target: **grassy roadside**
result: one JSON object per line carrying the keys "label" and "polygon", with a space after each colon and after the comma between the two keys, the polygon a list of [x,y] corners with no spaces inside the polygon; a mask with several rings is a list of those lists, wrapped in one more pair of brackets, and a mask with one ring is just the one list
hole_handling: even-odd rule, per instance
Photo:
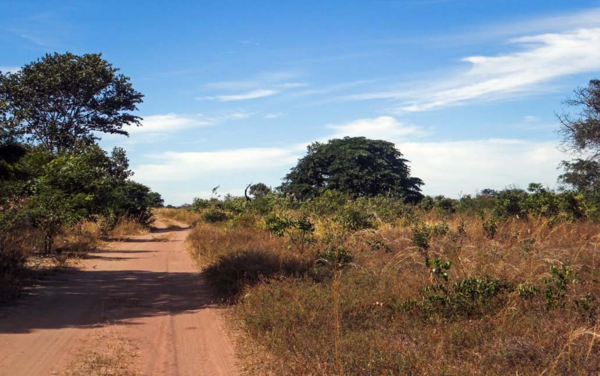
{"label": "grassy roadside", "polygon": [[380,375],[413,374],[417,375],[596,374],[600,371],[599,318],[600,275],[598,268],[598,225],[586,222],[549,223],[545,218],[513,219],[494,224],[493,235],[484,218],[425,214],[408,221],[400,219],[363,229],[350,229],[326,217],[310,217],[315,229],[308,235],[296,230],[279,237],[266,230],[263,217],[258,216],[252,221],[196,224],[188,239],[189,250],[203,266],[203,271],[240,326],[243,334],[242,347],[258,345],[268,353],[246,352],[249,373],[287,375]]}

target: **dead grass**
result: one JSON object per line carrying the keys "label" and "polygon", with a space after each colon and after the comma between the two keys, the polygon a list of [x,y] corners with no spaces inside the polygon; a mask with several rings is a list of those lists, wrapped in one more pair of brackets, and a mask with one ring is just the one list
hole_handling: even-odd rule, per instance
{"label": "dead grass", "polygon": [[173,220],[182,223],[189,225],[193,225],[197,223],[200,218],[200,214],[194,213],[186,209],[159,208],[160,209],[154,209],[153,213],[157,216],[164,218]]}
{"label": "dead grass", "polygon": [[120,218],[114,228],[109,232],[108,236],[113,239],[120,240],[124,239],[129,236],[141,235],[146,234],[150,232],[150,228],[140,223],[136,220],[132,218]]}
{"label": "dead grass", "polygon": [[70,267],[74,266],[91,251],[95,250],[100,241],[101,231],[96,223],[87,221],[65,229],[54,239],[55,250],[52,255],[42,255],[44,240],[42,232],[24,224],[1,237],[0,270],[0,303],[9,301],[18,296],[23,288],[36,282],[36,277],[41,273]]}
{"label": "dead grass", "polygon": [[125,337],[113,329],[109,328],[101,329],[93,335],[83,340],[78,351],[75,355],[75,359],[70,363],[64,371],[59,373],[62,376],[134,376],[141,375],[134,368],[135,361],[138,356],[138,348],[135,342]]}
{"label": "dead grass", "polygon": [[[249,374],[306,375],[389,375],[404,374],[427,375],[597,375],[600,371],[600,301],[600,278],[598,246],[600,226],[592,223],[559,223],[552,225],[543,219],[516,220],[500,223],[493,239],[485,235],[480,218],[426,216],[420,219],[433,229],[424,248],[415,245],[413,224],[397,225],[381,224],[378,229],[336,233],[340,247],[350,251],[353,259],[337,275],[331,265],[319,261],[324,249],[323,241],[331,230],[317,227],[317,242],[302,256],[280,238],[273,238],[263,230],[202,224],[195,227],[188,240],[189,249],[211,273],[206,274],[217,288],[226,291],[234,285],[236,303],[232,309],[244,332],[245,343],[257,343],[269,353],[264,358],[246,350]],[[451,262],[447,283],[433,267],[425,264],[425,259]],[[293,259],[305,265],[293,273],[285,273],[285,264]]]}

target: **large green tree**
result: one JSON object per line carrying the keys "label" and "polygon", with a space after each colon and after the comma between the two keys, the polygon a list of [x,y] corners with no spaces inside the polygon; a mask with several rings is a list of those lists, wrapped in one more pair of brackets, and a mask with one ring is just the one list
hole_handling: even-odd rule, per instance
{"label": "large green tree", "polygon": [[566,150],[571,152],[578,157],[572,161],[563,161],[562,166],[566,172],[560,177],[561,181],[583,192],[594,193],[600,192],[600,80],[591,80],[587,87],[576,89],[574,98],[565,102],[579,111],[576,115],[564,114],[559,116],[562,125],[561,130],[563,137],[563,144]]}
{"label": "large green tree", "polygon": [[25,66],[16,73],[0,74],[0,127],[12,136],[20,137],[25,141],[41,145],[47,150],[55,154],[59,154],[74,147],[77,143],[84,142],[91,145],[98,138],[98,133],[106,133],[128,135],[122,126],[129,125],[140,125],[141,118],[132,114],[142,101],[143,95],[135,90],[127,77],[118,73],[119,69],[114,67],[99,54],[86,54],[80,57],[69,52],[62,54],[56,53],[47,55]]}
{"label": "large green tree", "polygon": [[279,188],[282,192],[300,199],[304,199],[317,196],[325,190],[336,190],[345,192],[355,197],[368,196],[383,194],[404,198],[406,202],[416,202],[423,198],[419,188],[424,184],[421,179],[410,176],[410,169],[402,154],[393,143],[381,140],[372,140],[362,137],[346,138],[340,139],[333,139],[326,143],[316,142],[308,146],[308,153],[298,163],[284,179],[284,183]]}

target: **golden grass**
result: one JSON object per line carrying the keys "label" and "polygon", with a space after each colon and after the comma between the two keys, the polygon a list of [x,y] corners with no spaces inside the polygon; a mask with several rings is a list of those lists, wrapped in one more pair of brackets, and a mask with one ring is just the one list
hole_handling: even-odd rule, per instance
{"label": "golden grass", "polygon": [[[598,374],[600,370],[600,301],[600,273],[598,261],[599,225],[585,222],[549,224],[546,219],[514,220],[500,223],[493,240],[486,236],[480,218],[440,217],[428,214],[420,219],[431,225],[449,229],[432,235],[427,249],[414,245],[412,225],[396,226],[381,223],[379,228],[349,233],[329,225],[323,217],[317,227],[317,239],[310,251],[300,255],[283,238],[274,238],[263,230],[202,224],[195,227],[188,240],[189,249],[207,269],[219,271],[208,275],[217,288],[229,288],[233,283],[244,284],[231,309],[249,339],[267,350],[268,354],[259,362],[252,354],[255,374],[270,372],[279,375],[389,375],[404,374],[427,375],[572,375]],[[354,259],[336,272],[317,260],[325,248],[322,240],[333,231],[341,247],[349,250]],[[452,262],[446,283],[425,264],[425,259]],[[277,269],[269,255],[282,261]],[[441,284],[447,293],[431,287]]]}
{"label": "golden grass", "polygon": [[140,223],[136,220],[132,218],[120,218],[114,228],[109,232],[108,237],[114,239],[121,240],[129,236],[139,235],[146,234],[150,232],[150,228]]}
{"label": "golden grass", "polygon": [[153,210],[154,215],[159,217],[168,219],[187,224],[188,225],[193,225],[197,223],[200,217],[200,214],[194,213],[186,209],[159,208]]}

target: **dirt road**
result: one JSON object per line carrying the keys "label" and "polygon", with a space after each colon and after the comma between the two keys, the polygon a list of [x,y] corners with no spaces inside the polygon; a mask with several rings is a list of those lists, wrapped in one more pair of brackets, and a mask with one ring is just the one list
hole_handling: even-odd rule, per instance
{"label": "dirt road", "polygon": [[142,375],[237,375],[237,370],[232,345],[225,332],[216,308],[211,303],[207,287],[184,249],[184,241],[189,231],[184,228],[168,229],[159,223],[156,231],[148,235],[133,237],[127,241],[111,243],[106,250],[91,255],[78,270],[61,273],[44,283],[35,296],[29,296],[20,300],[17,305],[0,310],[0,375],[12,376],[29,375],[61,375],[76,361],[83,348],[101,353],[107,344],[97,342],[114,336],[97,335],[108,331],[135,344],[135,354],[131,354],[132,367]]}

